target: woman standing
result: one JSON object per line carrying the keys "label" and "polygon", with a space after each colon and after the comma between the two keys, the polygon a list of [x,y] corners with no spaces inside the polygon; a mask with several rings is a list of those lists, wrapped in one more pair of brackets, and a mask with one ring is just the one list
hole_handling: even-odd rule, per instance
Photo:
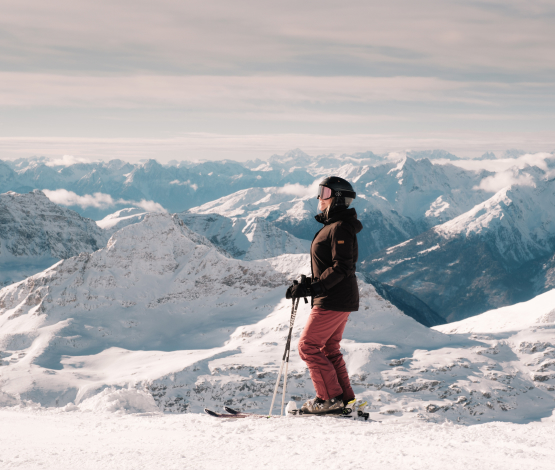
{"label": "woman standing", "polygon": [[305,413],[340,413],[344,405],[356,397],[351,387],[345,363],[340,350],[340,343],[344,329],[351,311],[357,311],[359,306],[359,293],[355,274],[358,255],[357,233],[363,229],[354,208],[348,207],[356,195],[349,181],[333,176],[324,179],[319,186],[318,196],[319,201],[318,208],[321,212],[316,216],[316,220],[324,225],[314,238],[311,247],[311,262],[312,276],[310,285],[300,284],[291,286],[286,293],[286,298],[312,297],[312,310],[299,342],[299,351],[301,358],[307,363],[317,396],[303,404],[301,410]]}

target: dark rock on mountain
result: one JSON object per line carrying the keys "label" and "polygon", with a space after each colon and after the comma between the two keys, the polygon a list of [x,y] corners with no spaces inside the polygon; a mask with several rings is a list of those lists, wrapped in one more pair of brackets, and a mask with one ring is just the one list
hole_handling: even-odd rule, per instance
{"label": "dark rock on mountain", "polygon": [[424,302],[414,295],[399,287],[394,286],[382,283],[373,278],[368,275],[359,273],[364,281],[369,284],[373,285],[379,295],[384,299],[388,301],[405,314],[422,324],[429,327],[445,324],[446,320],[433,310]]}

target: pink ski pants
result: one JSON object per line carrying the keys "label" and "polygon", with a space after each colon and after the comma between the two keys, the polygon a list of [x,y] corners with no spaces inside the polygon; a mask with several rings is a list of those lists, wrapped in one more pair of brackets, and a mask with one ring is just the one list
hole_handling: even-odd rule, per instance
{"label": "pink ski pants", "polygon": [[340,343],[350,312],[341,312],[322,309],[314,306],[311,311],[309,318],[300,338],[298,349],[302,360],[306,362],[318,397],[327,400],[342,395],[344,400],[354,399],[355,395],[351,387],[346,366],[340,351]]}

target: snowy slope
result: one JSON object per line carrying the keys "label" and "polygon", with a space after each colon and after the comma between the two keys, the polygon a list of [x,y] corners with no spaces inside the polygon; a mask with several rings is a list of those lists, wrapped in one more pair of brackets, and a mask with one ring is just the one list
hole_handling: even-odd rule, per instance
{"label": "snowy slope", "polygon": [[[162,357],[166,357],[162,369],[155,367],[157,374],[180,370],[189,362],[196,371],[205,358],[228,357],[242,364],[251,356],[259,368],[276,360],[290,306],[283,298],[284,289],[291,281],[295,266],[307,272],[307,255],[289,255],[276,259],[274,268],[267,262],[247,262],[225,258],[211,245],[186,228],[176,216],[149,214],[141,223],[125,227],[114,235],[105,249],[63,261],[43,273],[0,291],[2,351],[12,351],[5,361],[16,376],[30,367],[39,373],[24,373],[20,380],[11,382],[12,372],[4,370],[2,390],[49,402],[54,394],[60,402],[80,398],[91,387],[115,380],[121,382],[123,370],[128,378],[141,369],[136,379],[146,380],[153,371],[147,370]],[[363,288],[363,309],[384,317],[382,335],[396,335],[393,319],[407,322],[420,333],[414,337],[417,345],[446,341],[413,321],[379,298],[370,285]],[[372,326],[363,317],[353,322],[351,338],[358,339],[371,337]],[[72,379],[75,367],[81,369],[80,378]],[[252,337],[254,344],[244,345],[244,339]],[[50,375],[39,372],[43,368],[54,371]],[[240,359],[232,357],[242,350]],[[299,317],[306,319],[307,309]]]}
{"label": "snowy slope", "polygon": [[203,235],[237,259],[252,260],[270,258],[284,254],[300,254],[309,252],[311,242],[297,238],[285,231],[280,229],[273,224],[260,217],[234,218],[225,217],[218,214],[209,214],[182,213],[178,215],[191,230]]}
{"label": "snowy slope", "polygon": [[[93,406],[88,400],[98,397],[95,407],[113,399],[106,387],[130,387],[148,391],[162,410],[177,412],[198,412],[204,407],[219,407],[224,404],[261,411],[268,408],[289,323],[290,303],[282,297],[286,286],[299,274],[308,272],[308,255],[284,255],[265,261],[243,261],[224,257],[207,241],[190,231],[178,217],[151,213],[139,223],[125,227],[113,235],[106,248],[63,261],[44,272],[0,291],[0,354],[2,358],[0,385],[2,401],[6,406],[27,398],[53,407],[73,402],[82,407]],[[526,357],[515,359],[510,346],[501,343],[493,347],[487,338],[464,334],[452,336],[419,325],[377,294],[373,286],[360,282],[361,309],[351,314],[342,345],[357,396],[370,401],[372,415],[386,421],[392,419],[439,421],[447,419],[468,423],[496,420],[525,422],[551,415],[555,404],[550,378],[539,382],[527,373]],[[301,402],[314,394],[309,375],[295,348],[292,352],[287,398]],[[294,344],[298,341],[310,309],[301,302],[294,330]],[[542,332],[543,343],[554,343],[549,329]]]}
{"label": "snowy slope", "polygon": [[507,365],[506,370],[492,369],[491,378],[498,381],[509,389],[514,380],[531,377],[535,389],[555,392],[555,290],[551,290],[528,301],[484,313],[475,317],[452,323],[435,327],[436,330],[451,334],[468,334],[473,338],[477,338],[489,344],[488,354],[501,355],[497,361],[504,361]]}
{"label": "snowy slope", "polygon": [[43,270],[59,260],[75,256],[82,252],[92,252],[103,246],[109,237],[91,220],[82,217],[77,213],[54,204],[39,189],[27,194],[19,194],[12,192],[0,194],[0,286],[12,283]]}
{"label": "snowy slope", "polygon": [[524,262],[542,255],[552,252],[555,246],[555,180],[549,181],[536,180],[531,186],[514,185],[504,188],[486,201],[477,205],[466,213],[434,229],[441,236],[446,239],[462,236],[467,237],[478,236],[490,238],[490,242],[502,258],[517,262]]}
{"label": "snowy slope", "polygon": [[464,333],[491,334],[503,334],[528,329],[555,328],[555,289],[538,296],[526,302],[520,303],[486,312],[478,316],[445,325],[436,327],[437,330],[451,334]]}

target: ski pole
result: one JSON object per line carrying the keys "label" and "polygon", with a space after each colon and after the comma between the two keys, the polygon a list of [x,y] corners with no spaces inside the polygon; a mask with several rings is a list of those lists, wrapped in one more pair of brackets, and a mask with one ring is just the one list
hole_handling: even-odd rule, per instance
{"label": "ski pole", "polygon": [[[289,337],[287,352],[287,356],[285,360],[285,364],[284,381],[282,399],[280,416],[283,416],[284,410],[284,405],[285,401],[287,384],[288,372],[288,368],[291,346],[291,337],[294,318],[293,318],[291,323],[291,327]],[[298,304],[300,299],[297,299],[297,303],[295,309],[295,318],[297,313]],[[308,301],[305,297],[305,303],[308,303]]]}
{"label": "ski pole", "polygon": [[286,391],[288,372],[288,368],[290,352],[292,331],[293,329],[293,325],[296,315],[296,313],[300,299],[297,300],[295,307],[295,311],[291,319],[290,324],[290,328],[287,342],[286,347],[286,351],[284,356],[285,366],[284,381],[282,395],[282,400],[281,407],[280,416],[283,416],[284,406]]}
{"label": "ski pole", "polygon": [[296,315],[296,306],[298,306],[299,299],[292,299],[292,306],[290,324],[289,332],[282,361],[276,382],[276,383],[269,413],[269,416],[272,416],[272,412],[280,381],[286,357],[290,343],[291,334],[292,330],[292,326]]}
{"label": "ski pole", "polygon": [[[292,307],[289,331],[284,353],[282,360],[275,387],[270,409],[269,416],[271,416],[283,369],[285,363],[285,371],[283,391],[281,411],[281,415],[283,415],[285,396],[287,381],[288,366],[289,360],[291,342],[293,327],[300,298],[292,299]],[[306,276],[302,275],[301,278],[301,283],[306,283]],[[294,280],[294,284],[298,284],[298,281]],[[305,303],[309,303],[305,297]]]}

